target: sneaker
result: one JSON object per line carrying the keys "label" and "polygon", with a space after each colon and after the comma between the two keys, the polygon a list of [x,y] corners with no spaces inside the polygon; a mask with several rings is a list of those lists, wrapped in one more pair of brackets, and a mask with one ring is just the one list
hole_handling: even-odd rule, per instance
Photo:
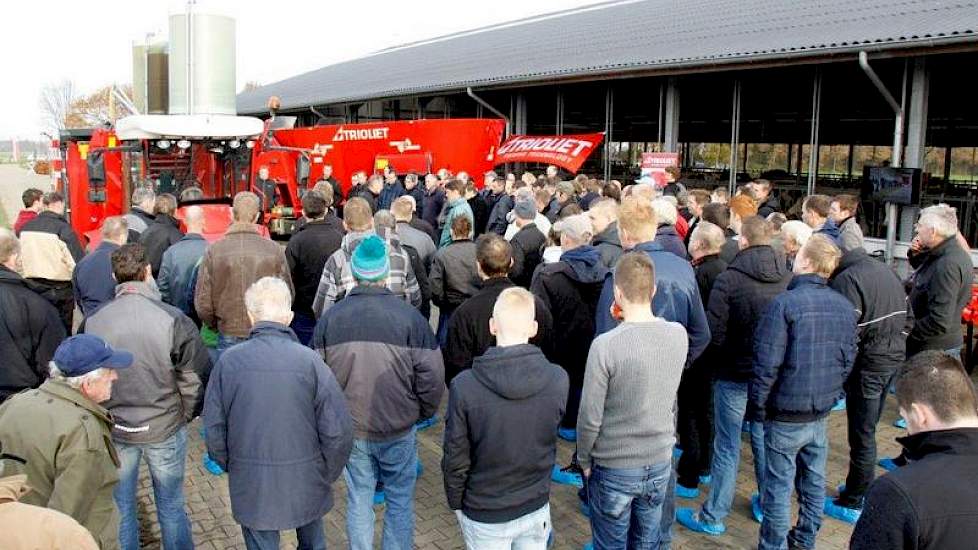
{"label": "sneaker", "polygon": [[891,472],[897,469],[899,466],[894,459],[890,458],[883,458],[878,461],[878,465],[888,472]]}
{"label": "sneaker", "polygon": [[699,495],[699,489],[694,487],[695,488],[688,488],[684,486],[677,483],[676,487],[675,492],[676,497],[680,498],[689,499],[696,499]]}
{"label": "sneaker", "polygon": [[843,398],[839,400],[838,400],[832,408],[831,411],[835,412],[836,411],[842,411],[846,410],[846,400],[847,399]]}
{"label": "sneaker", "polygon": [[824,506],[824,511],[825,515],[846,523],[854,525],[858,520],[861,514],[861,509],[856,509],[843,506],[836,504],[832,499],[825,499]]}
{"label": "sneaker", "polygon": [[576,442],[576,429],[570,428],[562,428],[558,428],[558,436],[559,438],[569,442]]}
{"label": "sneaker", "polygon": [[704,475],[700,475],[699,478],[699,483],[705,485],[710,485],[712,480],[712,476],[708,474]]}
{"label": "sneaker", "polygon": [[907,423],[905,419],[901,417],[899,418],[893,422],[893,426],[900,429],[907,429]]}
{"label": "sneaker", "polygon": [[433,426],[438,423],[439,419],[437,415],[434,415],[429,418],[422,420],[418,421],[415,425],[417,431],[423,431]]}
{"label": "sneaker", "polygon": [[561,469],[557,464],[552,467],[551,480],[555,483],[566,485],[571,485],[579,488],[583,488],[583,480],[580,468],[573,464]]}
{"label": "sneaker", "polygon": [[678,508],[676,511],[676,521],[688,529],[692,531],[713,536],[722,535],[725,531],[725,526],[723,523],[709,524],[701,521],[698,514],[691,508]]}
{"label": "sneaker", "polygon": [[373,499],[373,503],[376,507],[376,505],[383,505],[385,502],[385,495],[384,491],[380,490],[381,491],[375,491]]}
{"label": "sneaker", "polygon": [[763,510],[761,506],[759,493],[753,493],[751,497],[751,510],[753,519],[758,523],[763,523]]}
{"label": "sneaker", "polygon": [[216,462],[209,457],[209,454],[205,453],[202,458],[202,462],[203,466],[207,471],[213,475],[218,476],[222,475],[225,471]]}

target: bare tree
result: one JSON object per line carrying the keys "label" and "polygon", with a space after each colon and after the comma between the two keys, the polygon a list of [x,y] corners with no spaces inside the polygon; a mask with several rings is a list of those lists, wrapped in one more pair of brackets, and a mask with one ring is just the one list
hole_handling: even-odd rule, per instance
{"label": "bare tree", "polygon": [[47,128],[55,133],[68,127],[72,104],[75,99],[74,84],[69,80],[65,79],[60,82],[47,84],[41,90],[39,101],[43,122]]}
{"label": "bare tree", "polygon": [[263,86],[262,84],[256,81],[247,81],[244,86],[242,92],[249,92],[257,89]]}

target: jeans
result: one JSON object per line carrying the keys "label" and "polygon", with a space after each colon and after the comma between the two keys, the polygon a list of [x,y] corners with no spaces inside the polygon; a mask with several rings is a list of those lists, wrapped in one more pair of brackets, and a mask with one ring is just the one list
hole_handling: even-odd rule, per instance
{"label": "jeans", "polygon": [[[714,384],[714,414],[715,432],[711,466],[712,486],[701,512],[701,519],[708,523],[721,523],[730,512],[735,490],[739,465],[741,429],[746,412],[748,393],[748,383],[717,380]],[[750,439],[754,460],[755,477],[763,501],[763,484],[765,477],[764,427],[761,423],[751,422]]]}
{"label": "jeans", "polygon": [[678,406],[677,423],[679,443],[683,451],[678,463],[678,484],[688,488],[696,488],[699,484],[699,476],[709,474],[712,457],[713,435],[713,409],[712,382],[709,371],[701,366],[695,364],[690,368],[684,371],[678,392]]}
{"label": "jeans", "polygon": [[666,462],[634,469],[609,469],[598,465],[592,466],[587,485],[594,550],[617,549],[659,549],[660,539],[660,523],[667,490],[673,470],[671,459]]}
{"label": "jeans", "polygon": [[478,522],[468,518],[460,511],[456,511],[467,550],[545,550],[552,528],[550,516],[550,506],[547,504],[539,509],[507,522],[494,524]]}
{"label": "jeans", "polygon": [[[322,519],[320,518],[296,529],[297,541],[299,550],[326,550],[326,538]],[[246,550],[279,550],[280,531],[271,530],[254,530],[242,525],[242,530]]]}
{"label": "jeans", "polygon": [[295,313],[290,327],[295,333],[300,343],[304,346],[308,346],[313,336],[316,324],[316,318],[302,313]]}
{"label": "jeans", "polygon": [[124,550],[139,550],[139,522],[137,516],[136,492],[138,487],[139,467],[141,457],[146,459],[153,489],[158,521],[160,525],[162,548],[166,550],[193,549],[190,523],[184,507],[183,483],[184,479],[187,438],[185,425],[163,442],[152,444],[136,445],[114,442],[120,461],[119,482],[114,491],[114,498],[120,514],[120,547]]}
{"label": "jeans", "polygon": [[847,424],[849,449],[849,467],[844,490],[839,496],[837,503],[848,508],[861,509],[864,496],[875,475],[877,453],[876,444],[876,427],[885,405],[886,389],[893,374],[860,370],[852,373],[846,382],[845,388],[847,396]]}
{"label": "jeans", "polygon": [[383,483],[386,503],[384,520],[382,550],[411,550],[413,546],[414,518],[414,493],[416,480],[417,446],[414,428],[406,435],[392,440],[380,442],[355,439],[349,461],[344,471],[347,488],[347,532],[351,550],[370,550],[373,546],[374,522],[373,499],[378,480]]}
{"label": "jeans", "polygon": [[436,338],[439,344],[440,348],[444,349],[447,339],[448,325],[454,309],[448,309],[448,306],[439,308],[439,313],[438,324],[436,334]]}
{"label": "jeans", "polygon": [[[828,444],[826,436],[826,418],[811,422],[795,423],[772,421],[765,423],[765,448],[767,467],[762,496],[763,518],[760,533],[759,550],[780,550],[789,546],[810,549],[815,548],[816,535],[821,525],[825,492],[825,469],[828,452]],[[799,505],[798,521],[794,528],[790,529],[791,511],[791,496],[793,487],[797,489]]]}
{"label": "jeans", "polygon": [[237,344],[246,341],[248,338],[243,338],[231,336],[227,336],[219,333],[216,350],[216,357],[219,359],[223,352]]}

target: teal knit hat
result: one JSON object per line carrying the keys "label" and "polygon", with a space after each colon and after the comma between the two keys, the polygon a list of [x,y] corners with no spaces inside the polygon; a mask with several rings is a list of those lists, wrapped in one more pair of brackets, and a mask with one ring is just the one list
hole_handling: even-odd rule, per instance
{"label": "teal knit hat", "polygon": [[386,245],[382,238],[372,235],[363,240],[356,248],[352,256],[352,273],[355,279],[367,281],[378,281],[387,277],[390,269],[390,265]]}

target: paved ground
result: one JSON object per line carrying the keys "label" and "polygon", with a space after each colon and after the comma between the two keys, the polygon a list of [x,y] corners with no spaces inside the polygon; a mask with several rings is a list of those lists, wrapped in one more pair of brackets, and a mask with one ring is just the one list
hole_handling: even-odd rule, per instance
{"label": "paved ground", "polygon": [[22,205],[21,195],[26,188],[33,187],[46,191],[50,189],[52,179],[48,176],[41,176],[12,164],[1,164],[0,169],[0,226],[7,226],[15,220]]}
{"label": "paved ground", "polygon": [[[240,529],[231,516],[226,476],[214,477],[201,467],[203,444],[198,433],[199,421],[194,423],[187,466],[186,493],[187,508],[192,518],[194,539],[199,549],[244,549]],[[439,466],[443,422],[419,435],[419,453],[425,470],[416,489],[416,517],[415,548],[446,550],[463,547],[457,524],[445,503]],[[734,508],[727,522],[728,534],[715,538],[691,533],[678,525],[674,530],[674,549],[755,548],[759,526],[749,517],[749,496],[755,488],[749,446],[745,439]],[[580,514],[576,492],[573,487],[553,485],[551,497],[552,519],[555,529],[555,549],[578,549],[590,539],[590,529],[586,518]],[[844,481],[846,463],[845,414],[832,413],[829,430],[831,453],[828,463],[828,486],[833,487]],[[325,518],[328,542],[331,548],[347,548],[345,529],[345,488],[341,479],[334,487],[336,506]],[[145,548],[159,548],[159,533],[147,473],[142,471],[139,498],[143,524],[143,540]],[[847,548],[851,528],[827,517],[818,538],[818,548],[826,550]],[[882,421],[878,438],[883,454],[893,453],[897,448],[894,438],[903,432],[890,426],[897,415],[892,396]],[[573,450],[572,445],[561,441],[558,452],[559,459],[565,464]],[[282,539],[284,548],[295,548],[295,538],[290,534]],[[380,527],[374,531],[378,548]],[[679,506],[690,505],[694,501],[680,501]],[[381,515],[383,507],[374,507]]]}

